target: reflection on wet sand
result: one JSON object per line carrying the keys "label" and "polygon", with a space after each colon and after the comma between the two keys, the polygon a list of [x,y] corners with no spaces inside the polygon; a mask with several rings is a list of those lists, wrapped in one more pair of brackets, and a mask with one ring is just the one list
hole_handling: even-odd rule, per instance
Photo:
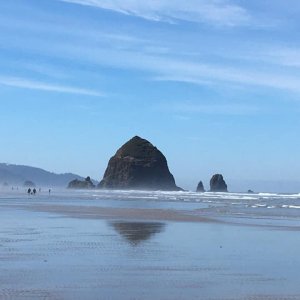
{"label": "reflection on wet sand", "polygon": [[157,222],[111,222],[110,225],[123,237],[131,244],[133,245],[137,245],[140,243],[149,239],[154,235],[159,233],[163,231],[165,227],[165,223]]}

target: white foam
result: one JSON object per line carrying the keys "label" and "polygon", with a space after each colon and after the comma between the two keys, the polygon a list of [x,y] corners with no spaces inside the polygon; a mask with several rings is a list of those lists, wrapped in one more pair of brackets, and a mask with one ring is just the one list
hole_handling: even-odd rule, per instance
{"label": "white foam", "polygon": [[294,205],[290,205],[289,208],[291,208],[300,209],[300,206]]}
{"label": "white foam", "polygon": [[287,208],[300,209],[300,206],[298,205],[284,205],[280,206],[283,208]]}
{"label": "white foam", "polygon": [[259,196],[270,197],[274,197],[279,196],[279,194],[273,193],[258,193]]}

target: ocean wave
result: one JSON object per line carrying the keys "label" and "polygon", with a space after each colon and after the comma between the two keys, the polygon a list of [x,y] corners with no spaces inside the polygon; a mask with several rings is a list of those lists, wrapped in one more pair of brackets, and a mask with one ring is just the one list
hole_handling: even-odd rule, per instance
{"label": "ocean wave", "polygon": [[283,205],[280,207],[285,208],[300,209],[300,205]]}

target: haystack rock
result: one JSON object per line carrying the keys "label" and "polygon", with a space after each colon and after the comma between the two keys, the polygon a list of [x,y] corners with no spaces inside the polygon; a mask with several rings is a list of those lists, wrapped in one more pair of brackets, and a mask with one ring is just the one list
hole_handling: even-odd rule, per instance
{"label": "haystack rock", "polygon": [[91,189],[95,188],[95,186],[92,181],[90,177],[88,176],[86,179],[81,181],[81,180],[76,179],[72,181],[68,184],[68,188],[71,189]]}
{"label": "haystack rock", "polygon": [[210,181],[210,191],[213,192],[228,192],[227,187],[227,185],[221,174],[214,174]]}
{"label": "haystack rock", "polygon": [[111,159],[110,159],[102,181],[98,184],[98,188],[113,189],[162,190],[175,191],[182,190],[176,186],[174,178],[169,170],[166,158],[159,150],[148,141],[137,136],[135,136],[121,147]]}
{"label": "haystack rock", "polygon": [[196,192],[200,192],[201,193],[205,192],[204,186],[202,181],[200,181],[197,187]]}

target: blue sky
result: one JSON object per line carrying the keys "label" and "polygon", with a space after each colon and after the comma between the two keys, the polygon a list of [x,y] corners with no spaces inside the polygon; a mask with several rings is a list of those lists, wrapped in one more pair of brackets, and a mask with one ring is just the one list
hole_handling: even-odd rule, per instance
{"label": "blue sky", "polygon": [[5,162],[37,166],[56,172],[69,171],[101,179],[109,158],[121,144],[134,135],[139,135],[150,140],[167,156],[170,168],[180,186],[191,188],[201,179],[207,182],[212,174],[220,171],[229,180],[273,180],[300,181],[300,138],[300,47],[299,28],[300,2],[296,0],[249,1],[217,0],[155,0],[149,1],[127,0],[13,0],[0,2],[0,132],[2,139],[0,150],[1,161]]}

